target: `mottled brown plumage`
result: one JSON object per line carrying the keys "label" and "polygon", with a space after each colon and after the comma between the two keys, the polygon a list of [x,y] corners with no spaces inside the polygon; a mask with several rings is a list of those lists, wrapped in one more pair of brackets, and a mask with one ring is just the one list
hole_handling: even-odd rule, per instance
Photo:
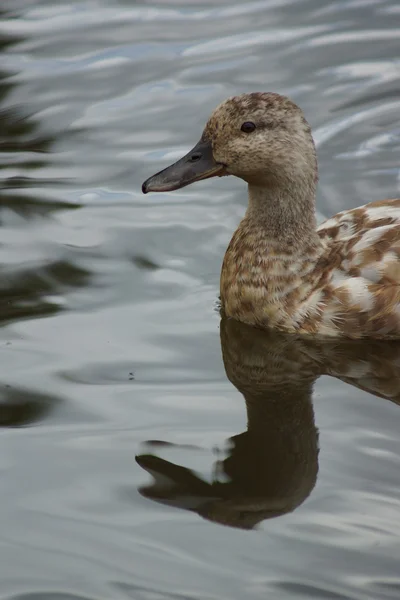
{"label": "mottled brown plumage", "polygon": [[[209,145],[212,149],[212,164],[199,153],[189,154],[176,164],[151,178],[143,186],[144,191],[175,189],[204,178],[219,175],[234,175],[248,182],[248,208],[226,251],[222,267],[220,289],[222,306],[227,316],[249,324],[288,332],[357,338],[400,338],[400,200],[384,200],[339,213],[317,228],[315,216],[315,196],[318,177],[316,154],[310,128],[300,108],[286,97],[271,93],[252,93],[230,98],[217,107],[208,121],[197,149],[203,151]],[[255,123],[254,132],[242,131],[242,125],[247,122]]]}

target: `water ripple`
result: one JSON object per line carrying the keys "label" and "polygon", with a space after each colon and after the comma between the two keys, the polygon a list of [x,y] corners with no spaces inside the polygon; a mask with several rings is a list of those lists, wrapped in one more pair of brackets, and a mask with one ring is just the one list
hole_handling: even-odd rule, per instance
{"label": "water ripple", "polygon": [[[321,598],[342,599],[399,598],[398,543],[399,488],[397,471],[399,407],[345,383],[323,376],[316,382],[310,432],[276,443],[289,426],[272,427],[274,414],[252,419],[265,435],[248,434],[245,401],[226,378],[221,352],[216,306],[220,265],[230,235],[245,210],[246,188],[229,177],[162,196],[141,196],[141,181],[185,152],[198,140],[211,109],[226,96],[251,90],[271,90],[289,94],[303,107],[317,140],[320,169],[318,213],[326,215],[399,192],[399,90],[397,4],[394,0],[332,1],[303,0],[193,1],[33,1],[5,0],[0,11],[0,213],[1,363],[2,487],[0,521],[0,580],[2,597],[24,600],[114,598],[166,599]],[[288,458],[278,473],[282,488],[272,486],[278,456]],[[308,449],[308,461],[293,463],[299,448]],[[243,530],[260,522],[259,535]],[[156,446],[141,447],[145,440],[159,440]],[[271,498],[280,518],[271,518]],[[262,501],[251,494],[262,487]]]}

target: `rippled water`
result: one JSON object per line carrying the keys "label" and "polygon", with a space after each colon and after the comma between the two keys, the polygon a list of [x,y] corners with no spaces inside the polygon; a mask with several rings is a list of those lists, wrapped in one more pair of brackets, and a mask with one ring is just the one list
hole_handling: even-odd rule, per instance
{"label": "rippled water", "polygon": [[1,331],[1,391],[0,598],[25,600],[122,599],[149,600],[245,599],[250,598],[399,599],[400,505],[400,387],[398,350],[390,345],[316,347],[258,334],[231,323],[220,323],[216,306],[220,265],[225,246],[246,205],[244,184],[232,178],[206,182],[166,195],[141,196],[140,182],[195,144],[211,109],[226,96],[246,91],[269,90],[288,94],[301,105],[313,127],[320,160],[319,217],[399,192],[399,6],[395,0],[287,0],[131,1],[92,0],[69,2],[2,0],[0,29]]}

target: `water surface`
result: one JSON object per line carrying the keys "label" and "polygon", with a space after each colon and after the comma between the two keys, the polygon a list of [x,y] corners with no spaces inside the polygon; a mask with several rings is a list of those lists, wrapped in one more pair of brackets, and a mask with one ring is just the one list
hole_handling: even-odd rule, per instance
{"label": "water surface", "polygon": [[394,347],[317,348],[257,335],[220,321],[216,306],[221,259],[229,238],[246,207],[245,185],[232,178],[213,180],[166,195],[141,196],[140,182],[194,145],[213,106],[229,95],[248,91],[269,90],[288,94],[301,105],[314,130],[320,162],[319,219],[362,203],[399,194],[399,8],[395,0],[189,1],[11,1],[2,2],[0,29],[0,123],[1,407],[0,597],[21,600],[125,599],[146,600],[241,600],[249,598],[392,599],[399,598],[400,508],[398,355]]}

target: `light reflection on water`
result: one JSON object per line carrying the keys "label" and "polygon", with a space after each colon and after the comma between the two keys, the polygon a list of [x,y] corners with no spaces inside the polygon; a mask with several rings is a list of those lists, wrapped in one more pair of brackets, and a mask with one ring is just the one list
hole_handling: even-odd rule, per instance
{"label": "light reflection on water", "polygon": [[266,598],[398,598],[400,587],[397,556],[399,551],[399,429],[397,352],[392,348],[317,348],[254,336],[234,324],[221,323],[222,357],[216,300],[221,259],[232,232],[245,208],[245,189],[239,180],[214,180],[161,197],[142,197],[140,183],[195,143],[212,108],[227,95],[253,90],[271,90],[289,94],[301,105],[313,127],[318,147],[321,179],[318,201],[319,217],[372,200],[398,195],[399,99],[397,4],[392,1],[278,2],[104,2],[4,2],[0,19],[0,168],[1,360],[2,486],[0,582],[2,598],[69,600],[73,598]]}

